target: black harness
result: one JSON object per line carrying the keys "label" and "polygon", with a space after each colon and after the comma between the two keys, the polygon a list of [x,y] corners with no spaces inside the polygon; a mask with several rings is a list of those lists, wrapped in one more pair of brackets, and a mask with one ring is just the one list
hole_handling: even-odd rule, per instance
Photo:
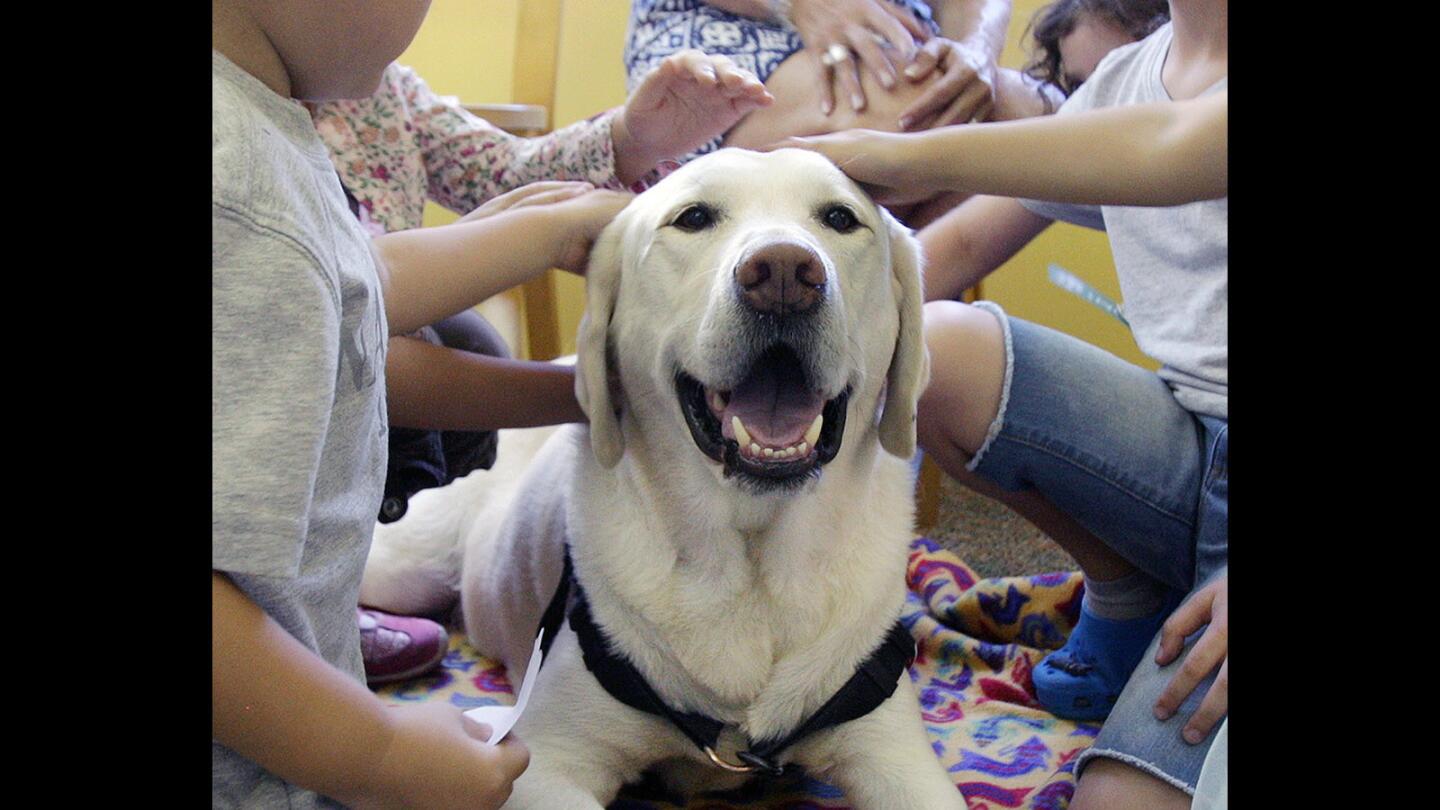
{"label": "black harness", "polygon": [[610,695],[635,709],[667,719],[708,756],[715,765],[730,771],[782,776],[787,770],[775,761],[780,752],[809,734],[861,717],[887,700],[897,687],[898,679],[914,659],[915,641],[898,619],[877,649],[857,669],[850,679],[817,711],[789,733],[775,738],[753,742],[748,750],[737,752],[742,765],[725,762],[714,750],[725,723],[705,715],[678,711],[663,701],[634,666],[611,650],[611,645],[594,622],[582,588],[575,577],[567,543],[561,581],[541,620],[543,654],[548,654],[549,647],[561,627],[571,591],[575,595],[569,611],[570,623],[578,638],[586,667]]}

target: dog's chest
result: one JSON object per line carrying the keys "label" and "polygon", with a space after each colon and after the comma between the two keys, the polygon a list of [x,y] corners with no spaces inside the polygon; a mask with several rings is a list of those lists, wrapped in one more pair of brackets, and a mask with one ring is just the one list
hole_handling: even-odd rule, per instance
{"label": "dog's chest", "polygon": [[797,578],[792,588],[775,591],[763,586],[755,573],[700,571],[676,571],[664,609],[646,614],[657,626],[673,658],[675,676],[694,681],[726,705],[737,707],[749,706],[777,681],[798,668],[796,658],[809,659],[803,668],[823,668],[829,663],[842,668],[850,665],[840,650],[829,650],[822,639],[832,630],[831,623],[847,612],[836,608],[832,593],[803,585],[804,577]]}

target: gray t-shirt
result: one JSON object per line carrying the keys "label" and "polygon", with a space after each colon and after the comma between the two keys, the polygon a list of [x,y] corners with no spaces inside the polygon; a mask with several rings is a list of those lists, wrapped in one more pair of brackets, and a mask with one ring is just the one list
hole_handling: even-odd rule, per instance
{"label": "gray t-shirt", "polygon": [[[212,155],[212,564],[306,647],[363,683],[356,610],[359,584],[383,490],[387,447],[384,375],[387,329],[379,281],[366,236],[350,212],[329,157],[300,104],[281,97],[218,53],[212,55],[213,150]],[[333,806],[333,802],[286,783],[223,745],[212,744],[213,807],[237,808]]]}
{"label": "gray t-shirt", "polygon": [[[1182,407],[1194,412],[1228,419],[1228,197],[1173,207],[1084,206],[1027,200],[1022,204],[1042,216],[1107,231],[1114,258],[1126,317],[1141,351],[1163,363],[1158,373],[1169,384]],[[1173,36],[1168,23],[1142,41],[1115,49],[1103,59],[1092,76],[1062,106],[1058,115],[1105,107],[1171,100],[1160,76]],[[1204,91],[1208,94],[1228,87],[1226,77]]]}

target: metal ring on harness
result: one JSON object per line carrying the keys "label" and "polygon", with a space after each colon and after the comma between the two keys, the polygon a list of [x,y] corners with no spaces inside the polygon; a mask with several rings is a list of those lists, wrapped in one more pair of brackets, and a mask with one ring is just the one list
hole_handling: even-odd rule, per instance
{"label": "metal ring on harness", "polygon": [[724,761],[709,745],[703,748],[704,753],[709,757],[713,764],[725,770],[737,773],[753,773],[762,769],[756,765],[737,765]]}

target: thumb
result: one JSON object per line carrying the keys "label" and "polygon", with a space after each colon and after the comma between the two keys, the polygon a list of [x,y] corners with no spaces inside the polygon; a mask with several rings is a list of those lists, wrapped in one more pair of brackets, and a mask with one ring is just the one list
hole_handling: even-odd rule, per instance
{"label": "thumb", "polygon": [[488,741],[493,734],[493,727],[489,724],[484,722],[478,721],[467,715],[462,715],[462,726],[467,735],[482,742]]}
{"label": "thumb", "polygon": [[911,63],[903,70],[904,74],[908,79],[917,80],[929,74],[938,64],[940,60],[937,41],[928,42],[920,49]]}

